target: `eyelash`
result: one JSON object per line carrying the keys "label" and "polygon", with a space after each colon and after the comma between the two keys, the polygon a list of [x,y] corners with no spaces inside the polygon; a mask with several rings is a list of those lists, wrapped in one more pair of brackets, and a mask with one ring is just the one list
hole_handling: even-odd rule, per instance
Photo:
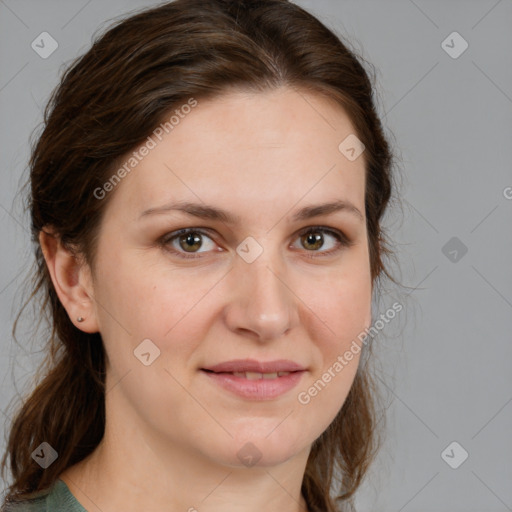
{"label": "eyelash", "polygon": [[[326,233],[334,237],[338,243],[337,247],[328,251],[305,251],[311,253],[318,253],[313,255],[307,255],[306,258],[328,257],[338,252],[344,248],[351,247],[355,243],[349,239],[340,231],[320,226],[314,226],[303,229],[297,236],[299,238],[308,233],[318,233],[316,232]],[[200,228],[186,228],[167,234],[160,238],[159,243],[172,253],[175,254],[184,259],[193,259],[200,258],[202,253],[191,253],[187,254],[168,247],[173,240],[183,235],[193,233],[208,237],[213,240],[209,233]]]}

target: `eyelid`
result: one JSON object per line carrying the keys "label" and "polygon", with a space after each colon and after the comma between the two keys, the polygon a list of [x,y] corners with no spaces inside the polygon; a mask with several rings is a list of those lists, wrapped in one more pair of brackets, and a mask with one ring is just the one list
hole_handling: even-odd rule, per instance
{"label": "eyelid", "polygon": [[201,257],[204,252],[196,253],[188,253],[174,250],[168,247],[172,241],[180,236],[185,235],[191,233],[197,233],[207,237],[211,239],[215,243],[216,243],[212,236],[213,231],[209,228],[197,227],[191,227],[189,228],[182,228],[171,232],[166,234],[159,238],[158,243],[162,246],[166,248],[170,253],[176,254],[183,259],[192,259]]}
{"label": "eyelid", "polygon": [[[305,249],[301,251],[306,253],[308,258],[328,257],[339,252],[343,249],[353,246],[356,243],[342,231],[340,229],[319,225],[311,225],[301,229],[294,235],[294,239],[298,238],[310,232],[319,232],[326,233],[336,239],[338,247],[325,251],[309,251]],[[208,251],[192,253],[188,253],[167,248],[170,243],[179,236],[191,233],[196,233],[207,237],[216,243],[212,234],[215,232],[209,228],[199,227],[190,227],[176,230],[166,234],[159,239],[159,244],[163,246],[170,252],[177,255],[183,259],[189,259],[202,258],[201,254],[206,254],[213,251]]]}
{"label": "eyelid", "polygon": [[320,225],[309,226],[300,230],[297,234],[297,238],[311,232],[319,232],[326,233],[336,239],[337,243],[337,247],[334,248],[327,251],[310,251],[304,250],[307,258],[319,258],[332,256],[339,253],[342,250],[352,246],[356,243],[342,231],[338,229]]}

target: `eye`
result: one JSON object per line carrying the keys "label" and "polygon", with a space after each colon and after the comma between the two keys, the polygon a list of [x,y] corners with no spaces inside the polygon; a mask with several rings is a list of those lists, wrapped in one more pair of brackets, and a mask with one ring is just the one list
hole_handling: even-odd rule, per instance
{"label": "eye", "polygon": [[[309,227],[299,233],[299,240],[307,252],[319,253],[306,256],[310,258],[328,256],[332,255],[338,252],[343,248],[353,245],[353,242],[346,237],[342,232],[328,228],[322,227]],[[328,250],[318,251],[325,246],[325,235],[326,235],[335,241],[333,242],[327,243]]]}
{"label": "eye", "polygon": [[[160,243],[168,250],[182,258],[188,259],[199,258],[201,253],[212,251],[221,252],[221,250],[215,248],[216,244],[205,230],[197,228],[186,228],[173,232],[161,238]],[[299,233],[299,240],[308,253],[317,253],[317,254],[305,256],[309,258],[333,255],[338,252],[343,248],[353,245],[353,242],[346,237],[342,232],[330,228],[320,227],[309,227]],[[331,238],[331,242],[327,244],[329,250],[318,251],[326,245],[325,239],[326,235]],[[203,247],[206,250],[200,251]],[[205,239],[210,242],[205,243]]]}
{"label": "eye", "polygon": [[[208,252],[208,250],[215,250],[215,244],[210,236],[203,230],[196,228],[186,228],[166,235],[162,238],[161,243],[172,252],[177,254],[181,257],[186,258],[197,258],[202,256],[195,256],[195,254],[199,254],[203,252]],[[200,247],[207,249],[203,251],[199,251]],[[211,241],[205,244],[204,239]]]}

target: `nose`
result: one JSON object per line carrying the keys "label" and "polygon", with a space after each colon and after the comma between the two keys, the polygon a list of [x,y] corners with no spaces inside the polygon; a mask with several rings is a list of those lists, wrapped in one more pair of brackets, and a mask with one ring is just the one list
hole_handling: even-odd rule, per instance
{"label": "nose", "polygon": [[293,292],[293,286],[289,279],[289,274],[278,256],[272,257],[268,251],[264,251],[259,258],[250,264],[238,257],[233,271],[229,273],[229,288],[234,291],[230,296],[230,300],[225,309],[225,320],[229,328],[234,332],[252,337],[257,341],[266,342],[283,336],[299,323],[298,302],[299,300]]}

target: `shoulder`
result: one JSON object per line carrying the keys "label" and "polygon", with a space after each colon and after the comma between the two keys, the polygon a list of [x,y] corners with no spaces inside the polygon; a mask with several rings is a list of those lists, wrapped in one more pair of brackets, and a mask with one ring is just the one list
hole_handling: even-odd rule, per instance
{"label": "shoulder", "polygon": [[6,501],[4,505],[1,510],[1,512],[47,512],[47,499],[52,489],[46,489],[46,490],[37,492],[32,494],[30,498],[27,498],[21,501]]}
{"label": "shoulder", "polygon": [[22,501],[7,501],[0,512],[86,512],[69,490],[66,484],[62,480],[58,479],[50,488],[36,492],[32,494]]}

